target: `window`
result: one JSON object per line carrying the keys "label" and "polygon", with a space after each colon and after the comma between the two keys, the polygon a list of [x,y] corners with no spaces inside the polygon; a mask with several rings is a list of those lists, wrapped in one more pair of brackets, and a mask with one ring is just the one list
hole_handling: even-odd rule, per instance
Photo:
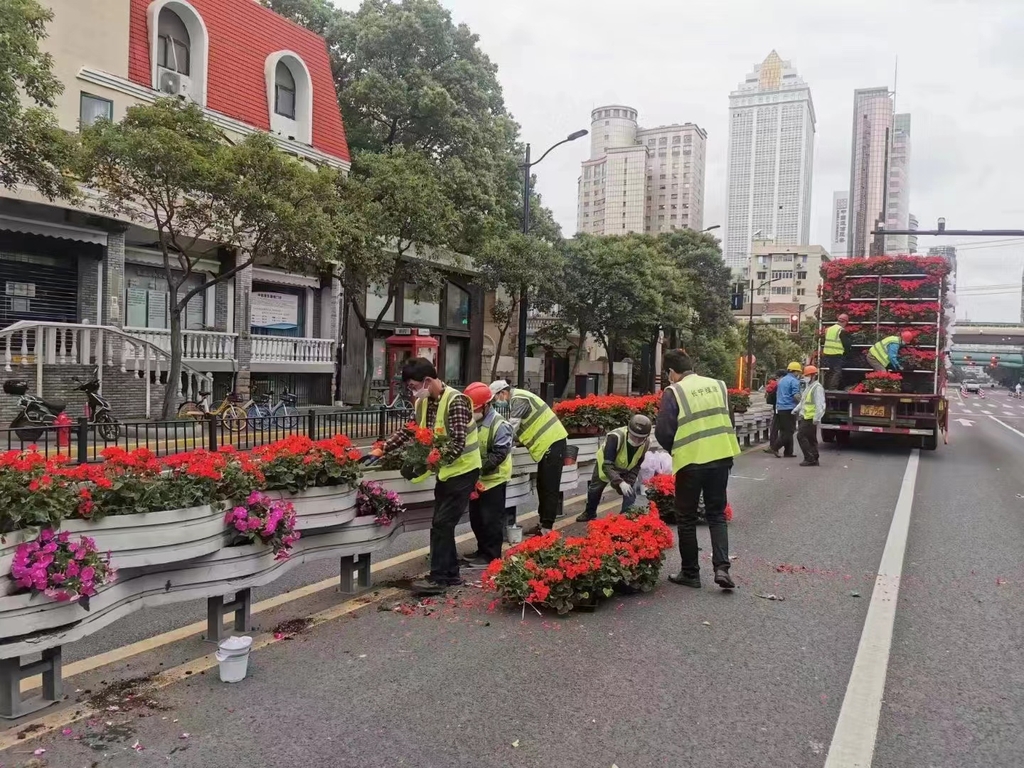
{"label": "window", "polygon": [[446,317],[448,327],[452,328],[468,330],[470,310],[470,293],[454,283],[449,283],[447,289]]}
{"label": "window", "polygon": [[[366,302],[366,316],[368,320],[373,321],[379,316],[387,300],[387,286],[373,284],[367,287]],[[395,302],[392,302],[382,320],[388,322],[394,322],[395,316]]]}
{"label": "window", "polygon": [[758,280],[762,280],[766,279],[766,275],[767,275],[766,271],[760,271],[758,272],[757,273],[757,278]]}
{"label": "window", "polygon": [[421,292],[417,295],[416,286],[407,283],[405,286],[403,306],[403,323],[410,325],[429,326],[438,326],[440,322],[440,307],[436,295],[432,295],[428,292]]}
{"label": "window", "polygon": [[191,72],[190,60],[191,56],[191,38],[183,21],[174,11],[165,8],[160,11],[158,26],[157,57],[158,66],[188,76]]}
{"label": "window", "polygon": [[289,68],[283,61],[279,61],[276,66],[275,79],[275,92],[274,109],[276,114],[294,120],[296,115],[296,87],[295,80]]}
{"label": "window", "polygon": [[80,98],[80,127],[85,127],[93,125],[98,119],[104,119],[109,121],[113,121],[113,102],[109,100],[86,93],[82,92]]}

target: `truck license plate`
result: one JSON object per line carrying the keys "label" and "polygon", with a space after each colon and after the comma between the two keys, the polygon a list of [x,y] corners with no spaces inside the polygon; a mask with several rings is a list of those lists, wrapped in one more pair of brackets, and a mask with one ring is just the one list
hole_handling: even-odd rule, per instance
{"label": "truck license plate", "polygon": [[860,405],[860,413],[862,416],[873,417],[885,417],[887,414],[886,406],[882,405]]}

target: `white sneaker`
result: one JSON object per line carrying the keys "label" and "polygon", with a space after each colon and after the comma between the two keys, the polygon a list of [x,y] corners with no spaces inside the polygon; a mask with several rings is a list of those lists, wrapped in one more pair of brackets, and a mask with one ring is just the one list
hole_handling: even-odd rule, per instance
{"label": "white sneaker", "polygon": [[549,528],[541,527],[541,531],[542,535],[546,535],[552,532],[553,528]]}

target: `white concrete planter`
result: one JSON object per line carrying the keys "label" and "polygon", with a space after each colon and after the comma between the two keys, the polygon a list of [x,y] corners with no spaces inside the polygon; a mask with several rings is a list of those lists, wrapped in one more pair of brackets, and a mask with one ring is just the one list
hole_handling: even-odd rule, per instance
{"label": "white concrete planter", "polygon": [[406,506],[430,503],[434,502],[434,490],[436,483],[436,477],[431,477],[419,483],[413,483],[403,478],[398,470],[378,471],[367,472],[362,480],[378,482],[386,490],[394,491],[399,494],[402,503]]}
{"label": "white concrete planter", "polygon": [[575,446],[579,449],[577,460],[577,464],[586,464],[593,463],[596,459],[600,445],[604,438],[596,436],[594,437],[572,438],[568,440],[568,445]]}
{"label": "white concrete planter", "polygon": [[563,493],[567,493],[574,492],[577,488],[580,478],[578,464],[568,465],[563,467],[561,478],[560,489]]}
{"label": "white concrete planter", "polygon": [[513,449],[513,472],[517,474],[520,473],[536,473],[537,462],[533,460],[527,448],[523,447],[517,447]]}
{"label": "white concrete planter", "polygon": [[342,525],[351,521],[356,517],[356,490],[346,485],[308,488],[294,494],[282,490],[266,492],[271,499],[292,502],[296,513],[296,528],[301,531],[327,528]]}
{"label": "white concrete planter", "polygon": [[107,517],[96,521],[86,520],[65,520],[60,529],[76,536],[88,536],[94,540],[98,551],[111,553],[111,561],[115,568],[135,568],[187,561],[216,552],[227,544],[227,531],[220,506],[203,505],[191,508]]}
{"label": "white concrete planter", "polygon": [[528,475],[517,476],[512,477],[507,485],[506,494],[506,507],[518,507],[528,505],[532,499],[532,484]]}
{"label": "white concrete planter", "polygon": [[10,576],[10,573],[16,549],[23,542],[34,537],[22,531],[16,531],[4,535],[0,541],[0,597],[10,594],[17,588]]}

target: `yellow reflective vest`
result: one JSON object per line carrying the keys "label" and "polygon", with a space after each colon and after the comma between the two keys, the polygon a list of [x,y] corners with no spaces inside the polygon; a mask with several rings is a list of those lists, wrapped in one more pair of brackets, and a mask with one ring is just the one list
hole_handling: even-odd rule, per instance
{"label": "yellow reflective vest", "polygon": [[894,343],[899,344],[901,341],[900,337],[893,335],[884,338],[876,343],[870,348],[869,353],[885,366],[889,365],[891,361],[887,352],[887,347]]}
{"label": "yellow reflective vest", "polygon": [[[456,460],[439,468],[438,479],[444,481],[467,473],[482,466],[479,448],[479,435],[476,425],[471,419],[468,425],[465,443],[461,454]],[[446,422],[449,408],[456,397],[466,398],[463,394],[454,388],[446,386],[438,403],[434,427],[434,432],[447,434]],[[428,427],[427,420],[428,398],[422,398],[416,402],[417,424],[421,427]],[[426,473],[414,479],[413,482],[421,482],[431,475]]]}
{"label": "yellow reflective vest", "polygon": [[[487,415],[491,416],[489,424],[485,424],[486,418],[478,424],[481,462],[491,448],[493,437],[498,427],[507,421],[501,415],[493,410]],[[513,459],[511,448],[509,454],[493,473],[480,476],[479,481],[487,490],[508,482],[512,475],[513,467]]]}
{"label": "yellow reflective vest", "polygon": [[554,412],[543,399],[530,391],[515,389],[512,394],[511,400],[513,404],[518,398],[530,401],[532,411],[520,422],[517,436],[520,443],[528,449],[533,460],[539,462],[555,442],[568,437],[568,433]]}
{"label": "yellow reflective vest", "polygon": [[842,356],[845,351],[842,343],[840,339],[840,335],[843,329],[839,324],[834,324],[827,329],[825,335],[822,356]]}
{"label": "yellow reflective vest", "polygon": [[821,382],[815,381],[808,386],[802,397],[802,401],[803,405],[802,414],[803,419],[810,420],[814,420],[817,412],[813,397],[816,390],[815,388],[822,388]]}
{"label": "yellow reflective vest", "polygon": [[730,417],[727,389],[724,382],[694,374],[690,374],[670,387],[678,406],[678,424],[672,447],[673,473],[691,465],[700,465],[739,455],[740,449]]}
{"label": "yellow reflective vest", "polygon": [[632,460],[628,460],[628,427],[621,427],[609,433],[599,451],[597,458],[598,477],[605,482],[610,481],[604,469],[605,456],[604,452],[607,441],[613,435],[617,437],[617,451],[613,465],[616,469],[625,472],[632,470],[641,464],[646,454],[649,443],[647,441],[636,448]]}

